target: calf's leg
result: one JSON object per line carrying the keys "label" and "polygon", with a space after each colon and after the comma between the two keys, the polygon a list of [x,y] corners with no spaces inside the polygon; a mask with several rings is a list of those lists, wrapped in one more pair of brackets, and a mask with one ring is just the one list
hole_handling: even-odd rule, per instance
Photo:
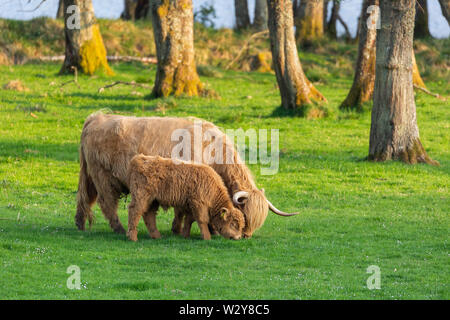
{"label": "calf's leg", "polygon": [[147,211],[149,202],[147,197],[146,197],[141,194],[132,192],[132,199],[129,205],[128,210],[128,229],[127,236],[129,240],[133,241],[137,241],[137,226],[142,215]]}
{"label": "calf's leg", "polygon": [[178,208],[174,208],[175,215],[174,218],[172,225],[172,232],[175,234],[181,234],[182,230],[183,219],[185,215],[185,213],[182,209]]}
{"label": "calf's leg", "polygon": [[151,238],[156,239],[161,238],[160,232],[158,230],[156,224],[156,217],[159,204],[155,201],[144,214],[144,221],[149,232]]}
{"label": "calf's leg", "polygon": [[193,222],[195,221],[193,215],[190,213],[186,213],[185,216],[184,222],[183,229],[182,233],[183,237],[188,238],[190,237],[190,233],[192,225]]}
{"label": "calf's leg", "polygon": [[211,234],[208,227],[209,219],[208,210],[205,208],[199,208],[193,212],[193,217],[196,221],[200,229],[202,236],[204,240],[210,240],[211,238]]}

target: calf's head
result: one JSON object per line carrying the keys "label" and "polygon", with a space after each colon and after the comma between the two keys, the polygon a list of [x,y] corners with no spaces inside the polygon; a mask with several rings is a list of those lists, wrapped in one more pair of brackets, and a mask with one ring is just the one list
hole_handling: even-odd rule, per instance
{"label": "calf's head", "polygon": [[223,237],[236,240],[240,239],[245,225],[245,221],[243,213],[240,210],[233,207],[229,209],[224,207],[213,217],[211,222],[216,230],[220,233]]}

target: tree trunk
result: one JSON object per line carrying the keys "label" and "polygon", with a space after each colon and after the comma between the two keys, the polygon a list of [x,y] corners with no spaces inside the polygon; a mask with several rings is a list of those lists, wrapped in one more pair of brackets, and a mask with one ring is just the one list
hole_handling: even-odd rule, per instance
{"label": "tree trunk", "polygon": [[438,164],[428,156],[419,139],[419,132],[416,119],[416,108],[414,98],[412,75],[412,64],[414,20],[415,14],[415,0],[381,0],[381,28],[378,34],[377,44],[376,75],[370,135],[369,160],[378,161],[399,160],[412,164],[419,163]]}
{"label": "tree trunk", "polygon": [[250,22],[248,6],[247,0],[234,0],[235,6],[236,27],[239,30],[244,29],[250,27]]}
{"label": "tree trunk", "polygon": [[412,52],[412,57],[413,75],[413,84],[423,88],[426,88],[426,86],[422,78],[421,77],[416,61],[414,50]]}
{"label": "tree trunk", "polygon": [[124,10],[121,15],[121,19],[126,20],[130,20],[134,21],[136,17],[136,10],[138,2],[137,0],[124,0]]}
{"label": "tree trunk", "polygon": [[323,19],[323,15],[324,11],[323,7],[324,3],[323,0],[301,0],[298,10],[298,12],[295,24],[296,28],[296,38],[298,43],[304,45],[311,45],[316,40],[322,38],[324,34]]}
{"label": "tree trunk", "polygon": [[64,18],[64,0],[59,0],[58,4],[58,8],[56,16],[57,19],[61,19]]}
{"label": "tree trunk", "polygon": [[121,19],[126,20],[130,20],[149,19],[151,15],[149,13],[150,4],[149,0],[125,0],[124,3],[124,10],[122,14],[121,15]]}
{"label": "tree trunk", "polygon": [[340,0],[334,0],[332,9],[330,19],[327,25],[326,31],[330,38],[335,39],[337,39],[337,22],[339,13],[340,5]]}
{"label": "tree trunk", "polygon": [[255,16],[253,25],[256,30],[258,31],[262,31],[267,29],[267,14],[268,16],[267,8],[267,4],[266,0],[256,0],[255,3]]}
{"label": "tree trunk", "polygon": [[328,23],[327,21],[328,15],[328,6],[329,0],[324,0],[323,11],[323,23],[324,33],[327,29],[327,27]]}
{"label": "tree trunk", "polygon": [[287,109],[292,109],[299,108],[307,104],[310,104],[315,101],[326,101],[322,94],[314,87],[306,77],[301,66],[296,45],[293,24],[292,0],[267,0],[268,4],[269,14],[268,23],[270,35],[272,56],[278,84],[280,89],[281,98],[283,107]]}
{"label": "tree trunk", "polygon": [[341,105],[340,109],[355,109],[359,111],[361,110],[362,104],[368,101],[372,98],[374,88],[375,76],[376,46],[376,33],[377,35],[376,25],[371,25],[370,29],[368,26],[368,21],[376,23],[376,12],[367,13],[367,7],[374,5],[379,6],[379,0],[364,0],[363,3],[359,28],[359,39],[358,56],[355,70],[355,74],[353,84],[347,97]]}
{"label": "tree trunk", "polygon": [[157,54],[158,63],[155,84],[152,95],[155,97],[165,97],[170,95],[181,96],[179,95],[196,96],[204,89],[197,73],[194,54],[194,42],[193,11],[192,0],[153,0],[151,4],[152,18]]}
{"label": "tree trunk", "polygon": [[292,0],[293,4],[293,13],[294,19],[295,19],[298,12],[298,9],[300,4],[300,0]]}
{"label": "tree trunk", "polygon": [[95,18],[94,12],[91,0],[64,0],[65,13],[64,16],[65,25],[64,29],[65,33],[65,58],[60,73],[73,73],[75,68],[87,74],[91,75],[100,69],[109,75],[114,74],[107,63],[106,52],[98,24]]}
{"label": "tree trunk", "polygon": [[431,37],[429,30],[428,17],[428,13],[427,0],[417,0],[416,5],[415,27],[414,30],[414,38],[426,38]]}
{"label": "tree trunk", "polygon": [[441,7],[442,13],[446,19],[450,27],[450,0],[439,0],[440,5]]}

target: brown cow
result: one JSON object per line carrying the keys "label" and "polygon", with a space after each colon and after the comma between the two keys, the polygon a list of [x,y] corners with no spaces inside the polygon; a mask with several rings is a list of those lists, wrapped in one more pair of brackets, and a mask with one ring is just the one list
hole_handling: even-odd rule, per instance
{"label": "brown cow", "polygon": [[[159,156],[170,158],[172,154],[172,149],[178,144],[171,139],[173,131],[180,129],[184,129],[194,134],[195,127],[193,118],[149,117],[139,118],[105,114],[100,112],[91,115],[86,119],[81,135],[80,158],[80,172],[77,199],[77,213],[75,218],[76,224],[80,230],[84,230],[86,219],[91,223],[93,217],[91,207],[96,201],[115,232],[124,233],[125,231],[120,222],[117,213],[118,201],[121,195],[128,192],[128,186],[126,180],[126,174],[129,162],[133,156],[141,153],[146,155]],[[290,215],[275,208],[266,198],[262,190],[258,189],[248,168],[240,161],[239,156],[233,145],[223,132],[211,123],[202,121],[200,131],[213,131],[219,136],[223,136],[223,145],[224,153],[232,156],[233,164],[209,163],[208,159],[200,158],[212,167],[222,178],[234,203],[245,214],[246,224],[244,231],[244,237],[248,237],[264,223],[269,208],[277,214],[286,216]],[[172,227],[174,233],[181,233],[183,212],[175,209],[175,217]],[[195,149],[193,143],[191,159],[195,159]],[[203,147],[208,143],[203,140]]]}
{"label": "brown cow", "polygon": [[146,156],[141,154],[132,158],[128,168],[127,179],[132,199],[129,207],[128,238],[133,241],[137,241],[137,232],[136,228],[141,216],[143,216],[148,230],[152,238],[159,238],[160,234],[156,226],[156,215],[159,205],[164,208],[173,207],[187,213],[183,233],[184,237],[189,237],[191,225],[194,220],[198,223],[203,239],[207,240],[211,238],[208,226],[209,224],[224,237],[237,240],[241,238],[245,223],[243,213],[234,207],[227,190],[220,176],[209,166],[202,164],[195,164],[184,162],[175,163],[173,160],[160,157]]}

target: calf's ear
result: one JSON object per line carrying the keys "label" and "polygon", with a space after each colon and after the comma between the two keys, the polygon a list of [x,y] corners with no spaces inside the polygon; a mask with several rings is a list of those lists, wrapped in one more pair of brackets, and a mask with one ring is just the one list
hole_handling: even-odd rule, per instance
{"label": "calf's ear", "polygon": [[220,216],[225,220],[227,220],[227,217],[229,213],[229,210],[226,208],[224,207],[220,209]]}

